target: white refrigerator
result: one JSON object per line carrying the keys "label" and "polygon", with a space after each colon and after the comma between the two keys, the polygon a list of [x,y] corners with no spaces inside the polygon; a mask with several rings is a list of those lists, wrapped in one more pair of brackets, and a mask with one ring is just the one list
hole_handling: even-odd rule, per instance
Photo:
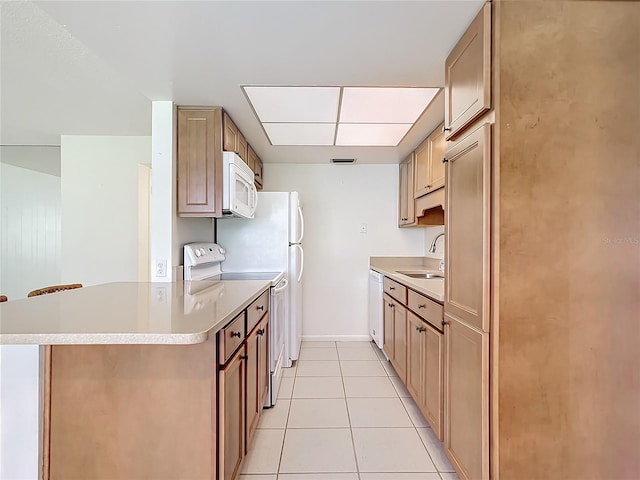
{"label": "white refrigerator", "polygon": [[264,272],[283,271],[289,283],[287,307],[288,307],[285,336],[284,367],[291,367],[292,361],[298,359],[302,335],[302,281],[304,265],[304,252],[302,246],[304,231],[303,213],[297,192],[258,192],[258,202],[254,219],[232,218],[219,219],[216,226],[217,241],[226,251],[226,259],[221,265],[223,272]]}

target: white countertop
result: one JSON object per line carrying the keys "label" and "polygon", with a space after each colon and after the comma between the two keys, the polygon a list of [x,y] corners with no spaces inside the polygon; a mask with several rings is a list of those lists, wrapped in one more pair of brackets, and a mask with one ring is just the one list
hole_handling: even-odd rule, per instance
{"label": "white countertop", "polygon": [[421,257],[371,257],[370,262],[370,268],[404,285],[413,290],[441,303],[444,301],[444,278],[424,279],[414,278],[398,273],[400,271],[425,272],[438,272],[439,260]]}
{"label": "white countertop", "polygon": [[242,281],[202,281],[166,283],[122,282],[93,286],[46,295],[0,303],[0,344],[193,344],[203,342],[216,333],[269,287],[271,282],[264,280]]}

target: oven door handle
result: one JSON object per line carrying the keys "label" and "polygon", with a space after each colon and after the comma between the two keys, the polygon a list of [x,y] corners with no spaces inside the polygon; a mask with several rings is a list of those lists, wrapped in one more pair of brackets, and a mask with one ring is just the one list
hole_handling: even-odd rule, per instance
{"label": "oven door handle", "polygon": [[287,279],[284,279],[280,282],[279,282],[277,287],[273,288],[273,294],[276,295],[284,291],[288,288],[288,283]]}

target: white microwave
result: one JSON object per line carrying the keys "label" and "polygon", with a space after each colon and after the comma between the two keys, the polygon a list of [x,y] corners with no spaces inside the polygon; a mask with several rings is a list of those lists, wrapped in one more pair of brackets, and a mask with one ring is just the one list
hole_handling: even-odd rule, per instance
{"label": "white microwave", "polygon": [[223,215],[248,218],[253,218],[257,205],[258,194],[254,182],[254,174],[246,163],[235,152],[223,152]]}

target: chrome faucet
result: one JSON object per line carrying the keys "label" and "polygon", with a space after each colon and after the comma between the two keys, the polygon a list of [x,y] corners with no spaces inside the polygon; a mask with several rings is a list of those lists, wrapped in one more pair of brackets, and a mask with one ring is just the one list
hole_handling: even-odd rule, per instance
{"label": "chrome faucet", "polygon": [[444,236],[446,234],[443,232],[436,235],[436,236],[433,240],[429,249],[428,252],[434,254],[436,251],[436,243],[439,238]]}

